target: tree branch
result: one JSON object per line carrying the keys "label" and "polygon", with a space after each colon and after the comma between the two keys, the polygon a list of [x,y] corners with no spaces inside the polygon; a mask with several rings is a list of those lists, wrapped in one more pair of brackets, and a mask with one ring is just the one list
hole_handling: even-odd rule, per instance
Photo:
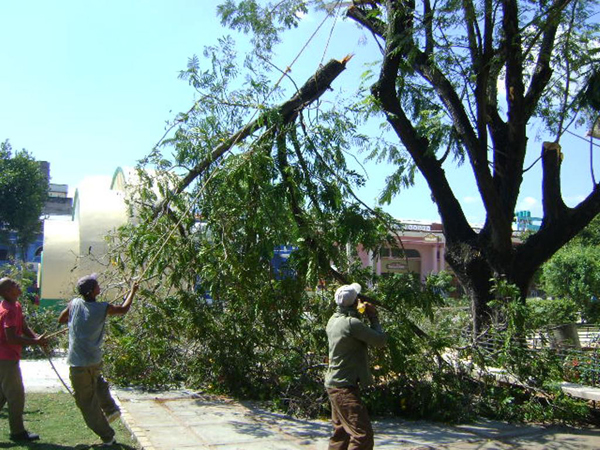
{"label": "tree branch", "polygon": [[561,146],[557,143],[549,142],[544,142],[542,148],[542,164],[543,174],[542,187],[544,220],[554,221],[564,214],[567,208],[563,201],[561,192],[560,167],[563,157],[561,150]]}
{"label": "tree branch", "polygon": [[328,272],[339,282],[346,285],[348,282],[347,278],[330,264],[329,258],[322,250],[309,225],[306,220],[301,207],[296,186],[289,174],[289,167],[287,155],[287,145],[286,134],[284,130],[279,129],[276,137],[277,153],[277,166],[287,192],[287,202],[290,207],[294,221],[298,228],[299,232],[303,237],[307,246],[317,257],[318,264],[320,268],[327,268]]}
{"label": "tree branch", "polygon": [[[469,158],[484,205],[489,216],[496,223],[504,223],[504,216],[499,196],[495,188],[490,170],[487,155],[485,120],[482,120],[483,125],[480,130],[481,140],[475,133],[468,116],[453,86],[437,67],[432,64],[425,54],[414,48],[409,51],[415,55],[415,68],[435,89],[440,99],[444,104],[452,119],[455,128],[460,136],[469,156]],[[478,116],[485,116],[485,105],[480,105],[478,101]],[[403,31],[398,30],[395,35],[403,35]],[[485,93],[485,88],[481,90]]]}
{"label": "tree branch", "polygon": [[384,22],[376,18],[372,17],[367,17],[367,13],[363,10],[355,6],[351,6],[347,11],[347,16],[366,28],[373,33],[373,34],[382,38],[385,32],[386,27]]}
{"label": "tree branch", "polygon": [[[403,110],[395,89],[397,76],[401,60],[405,54],[395,47],[394,40],[386,41],[386,49],[379,80],[372,88],[373,95],[380,100],[388,121],[392,126],[425,177],[436,200],[441,215],[445,225],[445,231],[449,240],[458,239],[467,240],[472,238],[474,234],[466,219],[459,203],[454,195],[443,170],[433,154],[429,150],[429,143],[426,137],[419,136],[415,129]],[[390,15],[389,36],[403,36],[402,28],[405,19],[400,11],[392,11]]]}
{"label": "tree branch", "polygon": [[[514,254],[512,267],[514,280],[518,282],[531,280],[536,270],[556,252],[589,224],[600,212],[600,186],[596,185],[592,192],[574,208],[569,208],[560,202],[563,206],[561,214],[551,217],[544,217],[540,230],[531,236],[522,244],[516,247]],[[556,159],[558,156],[555,151],[549,149],[547,159]]]}
{"label": "tree branch", "polygon": [[466,28],[469,45],[469,49],[475,73],[480,66],[480,59],[481,55],[478,43],[479,39],[475,31],[475,27],[477,23],[477,17],[476,19],[475,9],[471,0],[462,0],[465,28]]}
{"label": "tree branch", "polygon": [[433,52],[435,43],[433,29],[433,21],[434,11],[433,11],[429,0],[424,0],[423,4],[424,12],[423,10],[424,19],[426,42],[424,51],[426,55],[433,55]]}
{"label": "tree branch", "polygon": [[[204,159],[191,169],[172,191],[170,196],[176,196],[181,193],[214,162],[235,146],[259,129],[265,126],[268,122],[267,118],[274,113],[281,114],[283,124],[291,122],[295,119],[297,113],[315,101],[329,88],[331,84],[344,69],[351,56],[346,56],[342,61],[331,60],[325,65],[319,68],[315,74],[299,89],[293,97],[279,106],[263,113],[256,119],[239,130],[218,146]],[[164,209],[170,200],[169,196],[157,204],[155,208],[155,215]]]}
{"label": "tree branch", "polygon": [[551,12],[545,23],[541,45],[539,51],[535,70],[530,82],[524,102],[525,113],[527,118],[531,117],[539,100],[551,77],[553,71],[550,66],[551,55],[554,48],[557,29],[560,22],[560,15],[570,0],[556,0],[550,8]]}
{"label": "tree branch", "polygon": [[505,37],[506,53],[506,86],[509,122],[516,126],[523,123],[523,99],[524,95],[523,76],[523,66],[522,39],[519,27],[519,16],[517,0],[505,0],[502,2],[503,8],[503,29]]}

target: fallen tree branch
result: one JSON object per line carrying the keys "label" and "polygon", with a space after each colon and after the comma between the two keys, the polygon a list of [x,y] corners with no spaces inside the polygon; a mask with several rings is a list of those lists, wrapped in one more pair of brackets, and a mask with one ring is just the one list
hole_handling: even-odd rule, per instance
{"label": "fallen tree branch", "polygon": [[209,155],[190,170],[171,193],[171,196],[165,198],[157,204],[154,210],[155,216],[165,209],[171,198],[180,194],[214,162],[224,155],[229,150],[268,123],[266,119],[276,113],[281,116],[283,124],[291,123],[300,111],[318,99],[329,88],[331,84],[345,68],[347,63],[351,58],[351,54],[340,60],[331,60],[326,64],[318,69],[296,93],[293,97],[276,107],[263,113],[257,118],[233,134],[226,140],[216,147]]}

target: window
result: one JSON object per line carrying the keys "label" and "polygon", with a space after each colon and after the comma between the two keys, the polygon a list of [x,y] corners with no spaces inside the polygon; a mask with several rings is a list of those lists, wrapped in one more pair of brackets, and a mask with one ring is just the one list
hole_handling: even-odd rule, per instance
{"label": "window", "polygon": [[403,250],[402,248],[382,248],[380,251],[380,256],[389,258],[390,257],[399,259],[404,258],[420,258],[420,254],[419,251],[412,249],[407,249]]}
{"label": "window", "polygon": [[391,251],[391,256],[394,258],[403,258],[404,256],[404,252],[399,248],[392,248]]}
{"label": "window", "polygon": [[383,258],[384,257],[389,257],[390,255],[390,249],[388,248],[381,248],[379,251],[379,256]]}
{"label": "window", "polygon": [[406,257],[409,258],[420,258],[420,254],[419,251],[412,249],[406,249]]}

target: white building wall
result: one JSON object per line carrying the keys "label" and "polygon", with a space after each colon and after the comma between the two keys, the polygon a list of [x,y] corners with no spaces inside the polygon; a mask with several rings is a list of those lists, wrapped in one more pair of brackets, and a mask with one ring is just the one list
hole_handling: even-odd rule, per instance
{"label": "white building wall", "polygon": [[[73,296],[75,283],[80,277],[93,272],[100,272],[108,265],[107,246],[104,236],[126,222],[127,218],[124,196],[124,172],[118,168],[114,177],[90,177],[85,179],[76,191],[71,220],[47,220],[44,225],[44,241],[41,272],[41,305],[48,305],[67,301]],[[113,183],[116,178],[119,183]]]}

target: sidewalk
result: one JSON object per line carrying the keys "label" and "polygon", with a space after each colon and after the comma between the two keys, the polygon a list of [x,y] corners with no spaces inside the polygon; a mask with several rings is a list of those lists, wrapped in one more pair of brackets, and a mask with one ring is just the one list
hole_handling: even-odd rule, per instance
{"label": "sidewalk", "polygon": [[[148,393],[127,389],[115,389],[115,393],[122,407],[122,419],[144,450],[176,450],[180,449],[209,450],[326,450],[330,429],[329,421],[309,420],[300,420],[265,410],[250,402],[237,402],[226,398],[205,395],[183,390],[155,393]],[[476,424],[455,426],[419,421],[406,421],[398,419],[385,419],[373,421],[376,437],[375,448],[379,450],[406,449],[498,450],[531,449],[591,450],[600,448],[600,431],[590,429],[584,430],[562,427],[523,426],[483,421]],[[21,361],[26,391],[65,391],[46,359],[37,361]],[[64,379],[68,384],[68,369],[63,359],[52,360]]]}

